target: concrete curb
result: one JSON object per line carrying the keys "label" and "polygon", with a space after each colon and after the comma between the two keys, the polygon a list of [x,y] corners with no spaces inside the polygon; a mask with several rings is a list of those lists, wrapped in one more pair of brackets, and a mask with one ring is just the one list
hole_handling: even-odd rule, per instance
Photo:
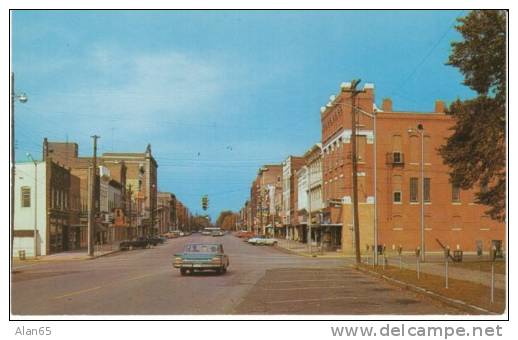
{"label": "concrete curb", "polygon": [[114,254],[119,252],[122,250],[115,250],[113,251],[107,252],[102,254],[91,257],[87,256],[80,256],[64,258],[58,258],[50,259],[46,258],[28,259],[23,261],[18,263],[22,264],[32,264],[43,263],[62,262],[77,261],[81,261],[94,260],[98,258]]}
{"label": "concrete curb", "polygon": [[297,252],[287,248],[278,245],[274,247],[283,252],[295,255],[311,258],[321,258],[338,259],[347,258],[351,258],[354,256],[342,255],[328,255],[316,254],[312,255],[308,253],[301,252]]}
{"label": "concrete curb", "polygon": [[478,306],[472,305],[463,301],[447,297],[426,289],[409,283],[394,279],[385,275],[359,267],[352,266],[357,270],[383,279],[393,284],[404,288],[411,291],[432,297],[446,304],[472,313],[482,314],[497,315],[501,315],[497,313],[490,311]]}

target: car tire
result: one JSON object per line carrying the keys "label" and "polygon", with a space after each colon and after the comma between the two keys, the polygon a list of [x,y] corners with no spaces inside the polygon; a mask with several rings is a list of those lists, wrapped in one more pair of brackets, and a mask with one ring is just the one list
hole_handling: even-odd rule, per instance
{"label": "car tire", "polygon": [[273,246],[277,246],[278,242],[274,241],[276,242],[273,242]]}
{"label": "car tire", "polygon": [[134,249],[133,245],[131,245],[128,247],[130,251]]}
{"label": "car tire", "polygon": [[184,276],[188,273],[187,272],[185,268],[181,268],[180,271],[181,275]]}

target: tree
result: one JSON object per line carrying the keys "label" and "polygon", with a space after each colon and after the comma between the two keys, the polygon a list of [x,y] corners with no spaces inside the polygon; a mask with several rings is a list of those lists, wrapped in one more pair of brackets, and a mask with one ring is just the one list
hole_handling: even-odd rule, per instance
{"label": "tree", "polygon": [[232,211],[228,210],[224,211],[222,211],[219,215],[216,221],[216,225],[221,228],[226,217],[232,215],[233,213]]}
{"label": "tree", "polygon": [[237,218],[237,214],[233,213],[229,215],[226,215],[222,223],[221,228],[221,229],[226,230],[234,230],[236,227]]}
{"label": "tree", "polygon": [[456,119],[456,125],[452,128],[453,133],[439,150],[445,163],[451,167],[450,179],[452,184],[463,189],[469,189],[476,186],[480,188],[476,195],[477,202],[489,206],[487,214],[495,220],[504,221],[506,217],[506,112],[506,39],[507,16],[505,11],[497,10],[471,11],[467,17],[457,19],[460,24],[455,28],[463,35],[463,41],[452,43],[452,51],[447,64],[458,68],[464,76],[464,83],[478,94],[476,98],[464,101],[458,100],[451,104],[449,111]]}

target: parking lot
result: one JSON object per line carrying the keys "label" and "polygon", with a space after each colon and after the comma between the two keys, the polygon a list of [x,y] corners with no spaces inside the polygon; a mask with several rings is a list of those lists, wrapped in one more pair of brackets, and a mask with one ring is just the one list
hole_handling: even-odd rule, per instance
{"label": "parking lot", "polygon": [[350,268],[339,267],[335,268],[287,268],[267,270],[265,275],[254,287],[235,311],[238,314],[322,314],[327,315],[342,314],[460,314],[460,311],[411,292],[394,287],[379,279],[369,276]]}

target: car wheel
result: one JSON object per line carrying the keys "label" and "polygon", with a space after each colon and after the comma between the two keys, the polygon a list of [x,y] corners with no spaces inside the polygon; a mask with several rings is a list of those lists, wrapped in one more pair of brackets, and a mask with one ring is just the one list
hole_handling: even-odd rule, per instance
{"label": "car wheel", "polygon": [[130,251],[134,249],[132,245],[130,245],[129,248]]}
{"label": "car wheel", "polygon": [[277,242],[275,242],[277,241],[273,242],[273,246],[277,246]]}
{"label": "car wheel", "polygon": [[181,268],[180,271],[181,275],[184,276],[188,273],[187,272],[185,268]]}

